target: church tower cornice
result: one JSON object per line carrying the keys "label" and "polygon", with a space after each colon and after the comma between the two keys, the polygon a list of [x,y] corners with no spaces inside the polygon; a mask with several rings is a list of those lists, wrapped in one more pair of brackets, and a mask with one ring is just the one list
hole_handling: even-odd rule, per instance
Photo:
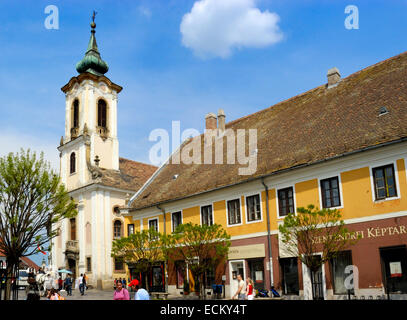
{"label": "church tower cornice", "polygon": [[114,83],[108,78],[104,75],[100,76],[89,73],[85,72],[87,73],[78,74],[80,75],[71,78],[68,83],[61,88],[62,91],[66,94],[67,94],[74,88],[75,84],[76,84],[80,85],[83,81],[88,80],[90,80],[96,83],[102,82],[106,83],[109,87],[111,89],[117,92],[118,94],[123,89],[121,86]]}

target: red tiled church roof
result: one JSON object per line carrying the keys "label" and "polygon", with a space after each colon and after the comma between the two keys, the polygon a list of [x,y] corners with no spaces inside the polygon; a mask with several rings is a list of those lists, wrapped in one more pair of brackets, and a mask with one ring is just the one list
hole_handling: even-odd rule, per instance
{"label": "red tiled church roof", "polygon": [[152,165],[131,160],[123,158],[119,158],[119,170],[112,170],[101,168],[97,168],[97,169],[101,175],[99,183],[103,185],[127,190],[136,191],[140,189],[143,185],[151,176],[157,169],[157,167]]}

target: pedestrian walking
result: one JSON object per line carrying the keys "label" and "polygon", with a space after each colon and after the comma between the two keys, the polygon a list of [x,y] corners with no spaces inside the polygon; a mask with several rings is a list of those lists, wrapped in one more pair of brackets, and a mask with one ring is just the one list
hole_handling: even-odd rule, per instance
{"label": "pedestrian walking", "polygon": [[138,284],[134,287],[136,288],[135,298],[133,299],[138,300],[150,300],[150,296],[147,290],[143,288],[140,288]]}
{"label": "pedestrian walking", "polygon": [[72,279],[69,274],[68,274],[66,278],[64,283],[65,285],[65,290],[67,291],[67,295],[70,296],[72,296]]}
{"label": "pedestrian walking", "polygon": [[122,279],[122,284],[125,289],[127,289],[127,283],[125,278]]}
{"label": "pedestrian walking", "polygon": [[237,296],[239,300],[245,300],[246,292],[246,286],[245,282],[244,282],[241,274],[238,274],[237,277],[238,284],[238,288],[234,296],[233,295],[233,299],[236,299]]}
{"label": "pedestrian walking", "polygon": [[36,301],[40,300],[40,294],[39,290],[38,285],[34,277],[29,277],[27,281],[28,282],[28,286],[26,288],[27,301]]}
{"label": "pedestrian walking", "polygon": [[117,280],[118,282],[117,278],[115,278],[114,283],[114,290],[116,290],[117,284]]}
{"label": "pedestrian walking", "polygon": [[127,289],[123,288],[122,282],[118,281],[116,285],[116,289],[114,292],[114,300],[130,300],[130,298],[129,293]]}
{"label": "pedestrian walking", "polygon": [[61,277],[59,277],[58,282],[58,290],[61,291],[63,287],[63,281]]}
{"label": "pedestrian walking", "polygon": [[83,288],[82,291],[82,295],[84,295],[87,288],[87,278],[86,274],[84,274],[82,280],[82,284]]}
{"label": "pedestrian walking", "polygon": [[133,288],[135,288],[135,286],[139,284],[139,281],[136,279],[132,279],[134,280],[129,279],[129,281],[128,285],[130,288],[131,292],[135,291],[134,290]]}
{"label": "pedestrian walking", "polygon": [[81,295],[84,295],[84,282],[83,284],[84,279],[83,274],[80,274],[79,281],[79,290]]}
{"label": "pedestrian walking", "polygon": [[254,298],[254,283],[253,281],[249,276],[246,281],[247,291],[247,300],[253,300]]}
{"label": "pedestrian walking", "polygon": [[75,289],[78,289],[80,293],[81,290],[82,276],[78,276],[80,277],[76,278],[75,283]]}

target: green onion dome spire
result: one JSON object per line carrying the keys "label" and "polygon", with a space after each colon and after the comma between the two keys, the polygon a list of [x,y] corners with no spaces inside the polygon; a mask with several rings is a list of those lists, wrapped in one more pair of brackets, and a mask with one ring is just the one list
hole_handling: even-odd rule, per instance
{"label": "green onion dome spire", "polygon": [[91,24],[92,31],[91,29],[91,35],[88,46],[87,50],[83,59],[76,64],[76,69],[80,74],[83,73],[88,72],[99,76],[103,75],[107,72],[109,68],[106,62],[101,59],[98,49],[95,36],[95,31],[96,25],[94,19],[95,14],[94,12],[93,20]]}

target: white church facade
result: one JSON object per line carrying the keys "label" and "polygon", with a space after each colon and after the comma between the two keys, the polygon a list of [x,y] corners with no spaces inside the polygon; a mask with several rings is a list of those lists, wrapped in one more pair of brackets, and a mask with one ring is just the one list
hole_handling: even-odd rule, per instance
{"label": "white church facade", "polygon": [[117,135],[117,109],[118,95],[122,88],[104,75],[108,70],[108,66],[101,58],[96,44],[95,33],[96,24],[92,22],[91,36],[85,56],[76,66],[79,75],[72,77],[68,83],[62,87],[66,99],[65,118],[65,134],[62,138],[58,149],[60,153],[60,174],[62,182],[78,205],[78,215],[72,219],[66,219],[53,227],[59,229],[59,235],[53,240],[51,252],[51,266],[57,269],[68,269],[74,272],[74,277],[86,272],[90,284],[99,288],[112,288],[114,278],[126,277],[124,262],[113,259],[110,255],[113,239],[128,235],[133,230],[124,230],[124,218],[120,216],[118,210],[149,178],[158,169],[154,166],[119,157],[119,143]]}

